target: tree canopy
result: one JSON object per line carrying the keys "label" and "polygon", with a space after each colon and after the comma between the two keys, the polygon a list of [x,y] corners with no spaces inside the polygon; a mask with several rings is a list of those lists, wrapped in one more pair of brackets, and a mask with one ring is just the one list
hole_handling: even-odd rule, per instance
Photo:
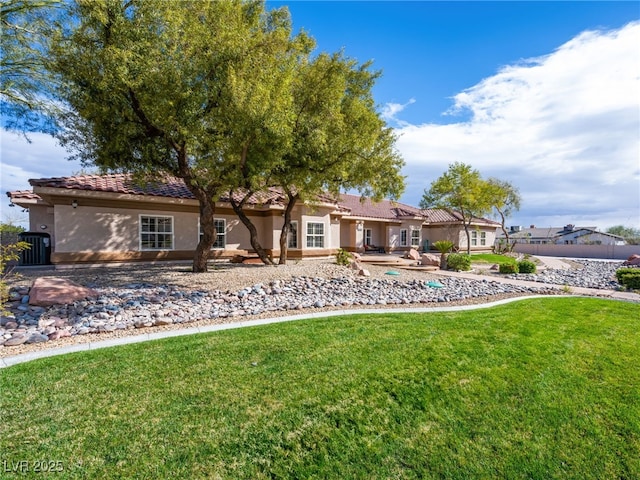
{"label": "tree canopy", "polygon": [[182,2],[78,0],[70,13],[73,20],[60,28],[51,43],[49,68],[60,78],[59,97],[69,109],[61,119],[63,144],[74,149],[79,160],[110,170],[133,172],[157,178],[163,173],[182,178],[200,204],[200,224],[203,233],[194,258],[193,271],[206,271],[208,254],[215,239],[213,217],[216,200],[237,182],[237,165],[245,159],[249,150],[262,153],[265,162],[275,161],[286,145],[290,97],[288,93],[298,56],[307,54],[312,44],[304,34],[292,38],[290,19],[286,9],[265,10],[262,1],[200,0]]}
{"label": "tree canopy", "polygon": [[[342,190],[351,189],[378,200],[383,197],[397,198],[404,190],[404,179],[399,172],[404,162],[395,149],[395,137],[376,111],[371,90],[380,73],[371,71],[369,62],[361,65],[339,53],[331,55],[322,52],[311,60],[301,56],[291,88],[292,102],[289,128],[291,133],[279,159],[274,162],[268,161],[262,152],[249,149],[240,185],[246,193],[244,198],[258,190],[272,186],[280,187],[287,197],[283,226],[280,238],[280,263],[286,263],[287,243],[292,211],[299,199],[313,203],[322,192],[337,196]],[[252,239],[256,237],[255,229],[240,207],[235,210],[250,230]],[[270,262],[258,246],[253,245],[265,262]]]}
{"label": "tree canopy", "polygon": [[50,97],[52,79],[45,67],[46,40],[51,36],[53,26],[50,20],[60,5],[60,0],[3,0],[0,6],[0,25],[2,32],[0,36],[0,104],[3,116],[3,127],[24,132],[36,130],[52,132],[54,128],[52,120],[55,114],[55,105]]}
{"label": "tree canopy", "polygon": [[470,253],[471,246],[470,235],[470,227],[474,218],[481,218],[489,214],[494,207],[499,208],[505,211],[508,205],[509,210],[516,207],[513,203],[513,198],[508,201],[509,192],[504,183],[499,183],[495,178],[491,181],[483,180],[479,171],[466,164],[459,162],[451,164],[446,172],[432,183],[429,189],[425,189],[420,205],[423,209],[437,208],[452,212],[456,212],[461,216],[467,239],[467,253]]}
{"label": "tree canopy", "polygon": [[512,215],[516,211],[520,210],[521,198],[518,189],[509,182],[495,178],[489,178],[488,182],[491,195],[491,201],[493,208],[500,218],[501,229],[505,237],[505,243],[504,248],[509,251],[514,247],[510,242],[508,229],[506,227],[506,219]]}

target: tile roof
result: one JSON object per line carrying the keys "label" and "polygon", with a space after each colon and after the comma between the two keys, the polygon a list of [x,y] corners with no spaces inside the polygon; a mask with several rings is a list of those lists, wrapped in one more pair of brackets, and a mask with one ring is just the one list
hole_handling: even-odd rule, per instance
{"label": "tile roof", "polygon": [[17,200],[21,199],[30,200],[41,200],[41,198],[30,190],[19,190],[21,191],[6,192],[8,196],[12,199],[17,199]]}
{"label": "tile roof", "polygon": [[338,201],[341,206],[346,208],[351,211],[351,216],[396,220],[401,217],[408,217],[421,216],[420,209],[386,199],[373,203],[371,199],[361,199],[359,195],[341,194]]}
{"label": "tile roof", "polygon": [[[42,178],[29,180],[32,187],[46,187],[62,189],[117,193],[122,194],[153,196],[195,200],[182,179],[167,176],[155,181],[137,181],[127,174],[105,174],[103,175],[83,175],[71,177]],[[408,205],[385,199],[375,203],[368,199],[361,199],[359,195],[341,194],[338,199],[326,194],[318,195],[318,200],[324,203],[334,204],[336,209],[350,213],[351,216],[393,220],[410,217],[424,217],[429,223],[441,223],[458,222],[462,219],[458,213],[441,210],[424,210]],[[271,188],[263,192],[258,192],[249,199],[251,205],[283,206],[286,200],[281,190],[276,188]],[[41,199],[38,195],[30,191],[15,191],[6,193],[11,199]],[[480,222],[498,225],[498,223],[485,219],[473,219]],[[219,200],[223,202],[229,202],[229,195],[223,195]],[[240,200],[242,193],[234,193],[234,199]]]}
{"label": "tile roof", "polygon": [[[33,179],[28,180],[33,187],[45,187],[66,189],[116,193],[125,194],[154,196],[196,200],[193,195],[186,186],[183,180],[173,177],[167,176],[158,181],[137,181],[127,174],[106,174],[102,175],[86,175],[70,177],[64,177]],[[277,204],[282,205],[284,200],[281,193],[274,188],[264,192],[259,192],[251,197],[248,203],[255,204],[273,205]],[[243,195],[239,192],[234,194],[234,199],[239,201]],[[223,195],[219,201],[229,201],[228,195]]]}

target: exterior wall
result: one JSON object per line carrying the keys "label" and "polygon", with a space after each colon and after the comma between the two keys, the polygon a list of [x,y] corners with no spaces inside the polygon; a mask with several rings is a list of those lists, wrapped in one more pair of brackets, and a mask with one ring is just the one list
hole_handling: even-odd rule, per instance
{"label": "exterior wall", "polygon": [[460,225],[428,225],[422,228],[422,236],[423,240],[429,240],[429,245],[430,249],[433,249],[433,244],[438,241],[444,241],[446,240],[454,242],[454,244],[458,244],[460,237]]}
{"label": "exterior wall", "polygon": [[[34,232],[41,232],[48,233],[51,237],[52,245],[55,245],[55,236],[54,213],[53,207],[45,205],[29,205],[29,231]],[[42,226],[46,226],[43,230]]]}
{"label": "exterior wall", "polygon": [[583,245],[523,244],[519,243],[515,245],[514,251],[520,253],[534,255],[577,258],[591,258],[610,259],[625,260],[634,254],[640,254],[640,245]]}
{"label": "exterior wall", "polygon": [[[199,216],[197,212],[179,212],[168,210],[129,209],[113,207],[80,206],[75,208],[65,204],[59,204],[54,206],[55,212],[55,226],[50,231],[58,233],[52,255],[52,263],[116,261],[191,259],[199,239]],[[172,250],[140,250],[140,215],[173,217],[174,242]],[[214,217],[226,220],[226,249],[213,252],[227,256],[247,253],[251,248],[247,229],[229,209],[221,209]],[[264,232],[264,217],[258,216],[252,218],[259,232]]]}
{"label": "exterior wall", "polygon": [[[423,234],[429,242],[430,250],[434,242],[444,240],[452,241],[459,250],[467,250],[467,237],[463,226],[454,224],[447,225],[427,225],[423,230]],[[471,251],[487,251],[492,249],[496,240],[497,230],[493,227],[488,228],[484,227],[478,228],[472,225],[470,229],[470,235],[472,231],[480,232],[485,232],[485,245],[480,245],[480,236],[478,236],[478,241],[476,246],[471,246]]]}
{"label": "exterior wall", "polygon": [[364,221],[345,218],[340,221],[340,248],[354,252],[364,252]]}

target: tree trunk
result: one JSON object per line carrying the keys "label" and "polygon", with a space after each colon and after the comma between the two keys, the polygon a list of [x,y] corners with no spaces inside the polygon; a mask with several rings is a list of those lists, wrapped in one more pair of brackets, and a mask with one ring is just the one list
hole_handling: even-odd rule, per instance
{"label": "tree trunk", "polygon": [[208,262],[209,254],[217,236],[215,229],[213,220],[215,211],[215,202],[204,193],[199,199],[200,221],[200,227],[203,233],[196,248],[192,268],[193,273],[203,273],[208,271]]}
{"label": "tree trunk", "polygon": [[465,224],[463,219],[463,222],[467,240],[467,254],[470,255],[471,251],[470,236],[469,225]]}
{"label": "tree trunk", "polygon": [[285,209],[284,216],[284,223],[281,231],[279,243],[280,243],[280,251],[279,264],[282,265],[286,264],[288,251],[288,235],[290,231],[291,219],[291,213],[299,197],[298,195],[293,195],[287,192],[288,198],[288,202]]}
{"label": "tree trunk", "polygon": [[250,235],[250,241],[251,245],[263,263],[269,265],[273,265],[273,262],[259,242],[257,230],[255,226],[245,213],[243,209],[243,204],[250,195],[247,196],[239,203],[233,200],[233,196],[231,191],[230,195],[232,208],[241,221],[249,231]]}

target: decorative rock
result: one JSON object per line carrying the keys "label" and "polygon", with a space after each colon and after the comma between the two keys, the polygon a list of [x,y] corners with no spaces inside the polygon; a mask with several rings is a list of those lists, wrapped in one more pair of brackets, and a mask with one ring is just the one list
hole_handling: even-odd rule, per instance
{"label": "decorative rock", "polygon": [[424,266],[438,266],[439,268],[440,263],[440,259],[435,255],[428,253],[423,253],[421,259],[421,264]]}
{"label": "decorative rock", "polygon": [[29,336],[25,334],[19,334],[13,336],[4,342],[5,347],[22,345],[23,344],[28,340]]}
{"label": "decorative rock", "polygon": [[57,330],[49,335],[49,340],[56,340],[60,338],[69,337],[71,336],[71,333],[67,330]]}
{"label": "decorative rock", "polygon": [[370,271],[366,269],[362,268],[358,271],[358,276],[369,277],[371,276]]}
{"label": "decorative rock", "polygon": [[98,295],[95,290],[84,287],[65,279],[52,277],[43,277],[35,280],[30,290],[29,304],[40,306],[50,306],[58,304],[69,304],[75,301]]}
{"label": "decorative rock", "polygon": [[622,265],[627,266],[640,266],[640,255],[636,254],[632,254]]}
{"label": "decorative rock", "polygon": [[412,248],[409,251],[407,254],[406,258],[417,261],[422,260],[418,251]]}
{"label": "decorative rock", "polygon": [[174,323],[172,319],[167,317],[158,317],[160,318],[156,318],[156,320],[154,322],[155,325],[158,326],[173,324]]}
{"label": "decorative rock", "polygon": [[39,333],[34,333],[27,339],[25,343],[29,344],[45,342],[49,340],[49,336]]}

